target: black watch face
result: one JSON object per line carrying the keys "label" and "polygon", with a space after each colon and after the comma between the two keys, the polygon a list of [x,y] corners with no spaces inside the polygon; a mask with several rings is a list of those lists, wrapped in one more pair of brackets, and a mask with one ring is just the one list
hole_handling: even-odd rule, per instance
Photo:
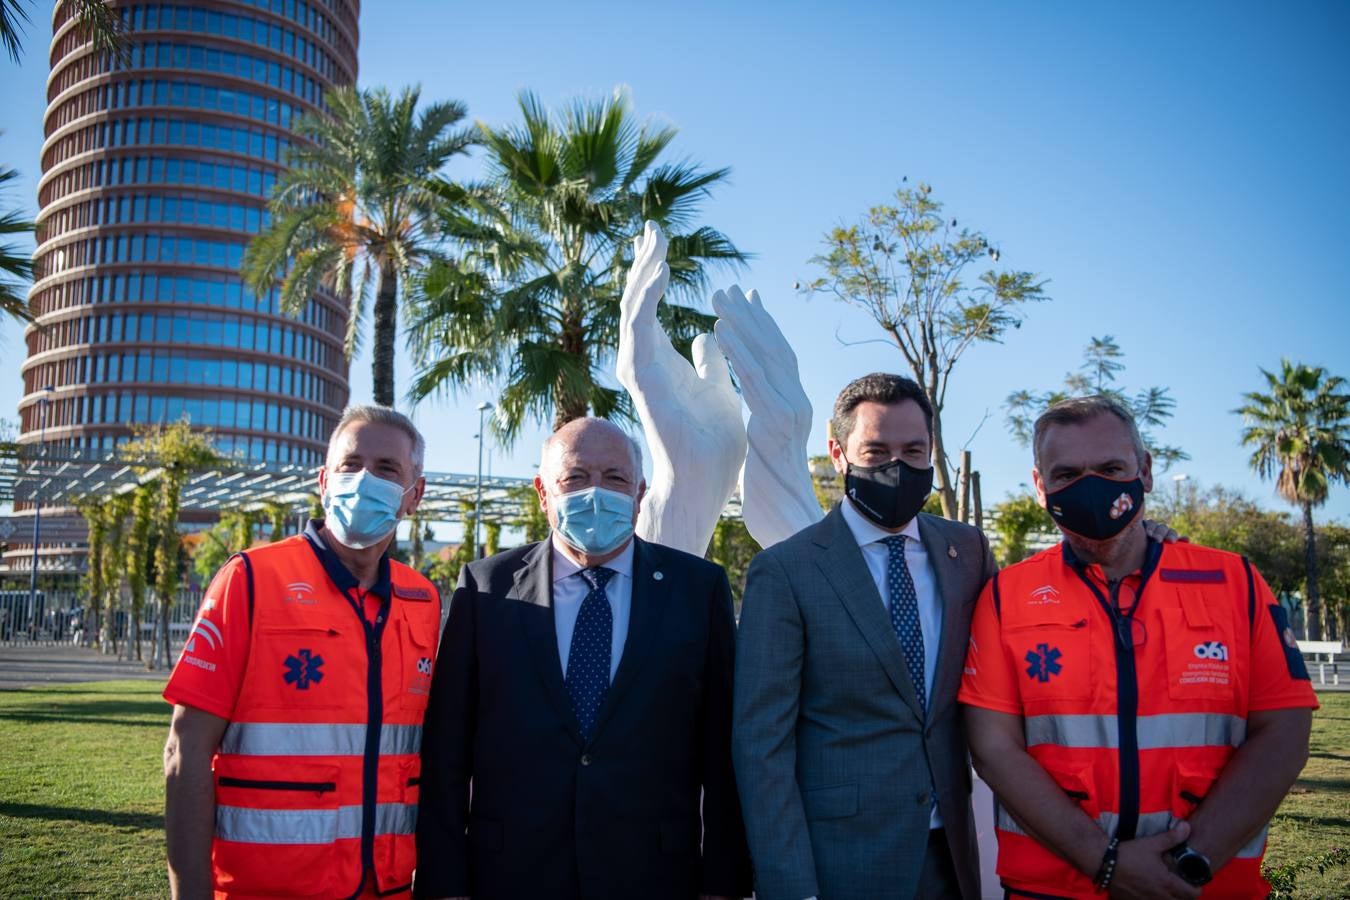
{"label": "black watch face", "polygon": [[1189,850],[1182,853],[1177,859],[1177,871],[1179,876],[1188,883],[1197,886],[1207,884],[1212,878],[1212,873],[1208,860],[1201,854]]}

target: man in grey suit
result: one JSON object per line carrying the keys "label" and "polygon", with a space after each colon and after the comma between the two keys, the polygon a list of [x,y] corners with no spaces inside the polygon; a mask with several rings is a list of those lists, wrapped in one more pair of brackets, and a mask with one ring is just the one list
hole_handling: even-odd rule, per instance
{"label": "man in grey suit", "polygon": [[831,421],[830,457],[844,478],[846,497],[823,520],[757,555],[749,570],[738,637],[735,670],[733,756],[759,900],[862,900],[913,897],[978,899],[978,857],[970,799],[971,777],[964,731],[956,703],[974,602],[996,567],[983,533],[972,527],[918,512],[931,490],[932,407],[916,382],[890,374],[872,374],[852,382],[838,396]]}

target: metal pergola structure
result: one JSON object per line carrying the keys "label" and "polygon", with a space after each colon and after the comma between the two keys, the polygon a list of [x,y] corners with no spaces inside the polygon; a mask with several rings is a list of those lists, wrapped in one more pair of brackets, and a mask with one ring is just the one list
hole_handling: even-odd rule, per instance
{"label": "metal pergola structure", "polygon": [[[40,450],[12,445],[0,446],[0,501],[29,506],[36,500],[46,507],[70,507],[83,498],[112,497],[154,480],[164,469],[154,457],[132,457],[116,452]],[[271,503],[281,504],[298,516],[312,507],[317,496],[316,467],[226,459],[190,474],[182,494],[182,512],[218,513],[228,510],[252,510]],[[481,481],[473,474],[426,472],[426,490],[419,517],[426,521],[461,523],[472,509]],[[520,488],[531,485],[531,479],[485,475],[481,480],[483,522],[510,523],[523,515]]]}

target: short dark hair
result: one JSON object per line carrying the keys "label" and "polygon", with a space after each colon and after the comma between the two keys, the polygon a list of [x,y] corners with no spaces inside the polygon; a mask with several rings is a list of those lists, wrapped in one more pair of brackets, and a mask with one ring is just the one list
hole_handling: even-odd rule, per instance
{"label": "short dark hair", "polygon": [[1034,425],[1032,447],[1035,467],[1040,468],[1041,448],[1045,433],[1051,425],[1063,425],[1080,424],[1102,415],[1112,415],[1127,426],[1138,462],[1141,466],[1148,453],[1133,415],[1129,409],[1116,399],[1106,395],[1095,395],[1066,399],[1053,404],[1038,417]]}
{"label": "short dark hair", "polygon": [[888,405],[895,405],[907,400],[915,402],[923,412],[930,440],[932,436],[933,414],[931,403],[920,385],[912,379],[888,373],[871,373],[849,383],[840,393],[835,402],[830,423],[830,434],[839,444],[845,444],[854,427],[856,406],[864,402],[873,402]]}

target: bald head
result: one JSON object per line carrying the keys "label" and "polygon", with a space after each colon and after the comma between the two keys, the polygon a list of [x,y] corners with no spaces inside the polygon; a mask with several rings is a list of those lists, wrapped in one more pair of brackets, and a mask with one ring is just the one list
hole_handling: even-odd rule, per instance
{"label": "bald head", "polygon": [[[584,468],[591,468],[593,463],[602,462],[626,468],[628,483],[635,486],[642,481],[642,453],[636,441],[614,423],[601,418],[585,417],[567,422],[544,441],[541,452],[540,475],[546,482],[553,480],[569,466],[581,463]],[[598,486],[615,488],[602,482]],[[623,467],[622,458],[626,458],[627,464]],[[622,492],[634,493],[631,489]]]}

